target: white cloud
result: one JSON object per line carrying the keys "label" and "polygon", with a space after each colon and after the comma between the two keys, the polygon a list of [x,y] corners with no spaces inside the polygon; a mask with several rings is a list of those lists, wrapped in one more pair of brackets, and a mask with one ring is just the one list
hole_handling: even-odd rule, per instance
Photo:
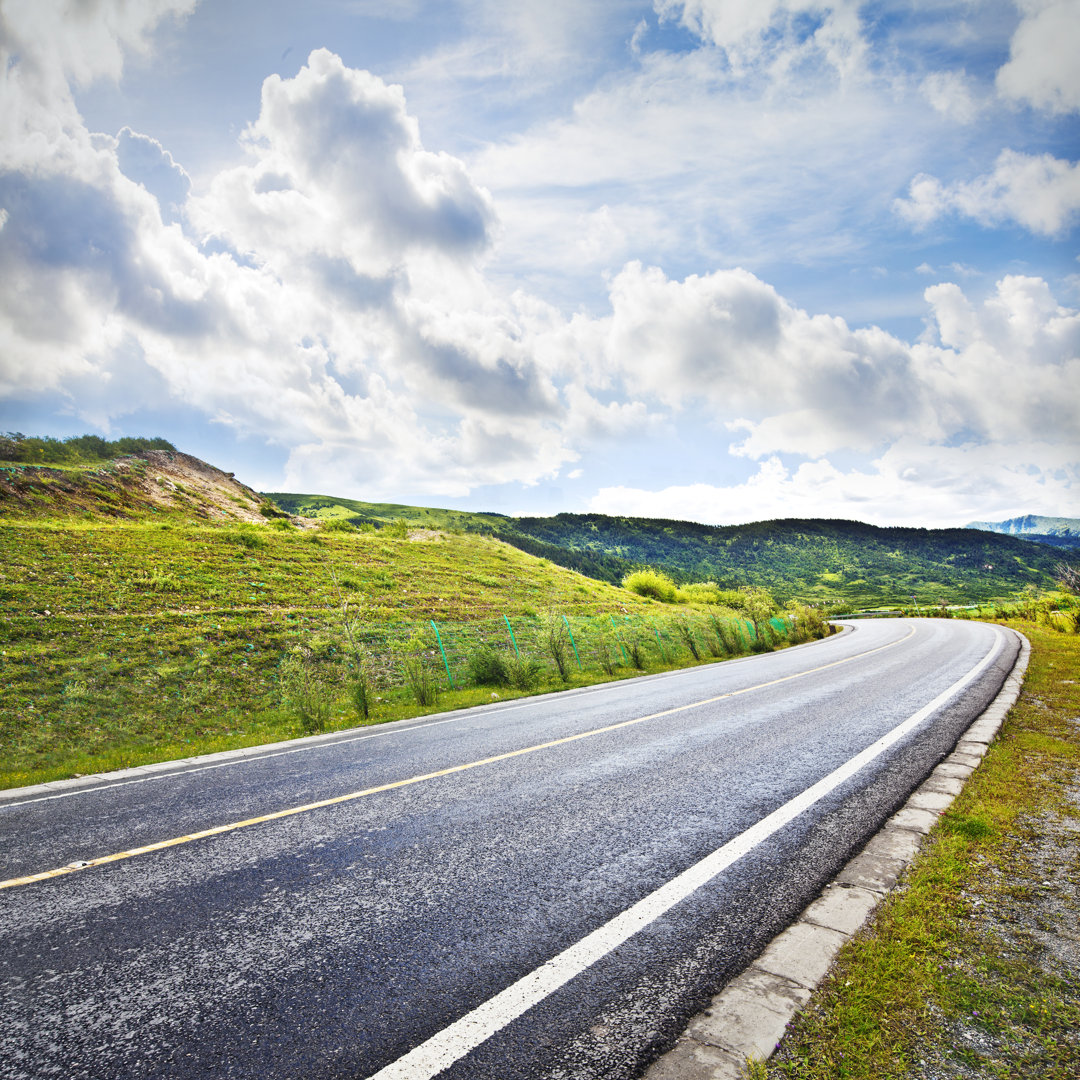
{"label": "white cloud", "polygon": [[857,0],[655,0],[654,7],[661,18],[679,22],[693,33],[724,50],[731,64],[738,69],[766,60],[775,76],[819,55],[838,72],[846,75],[859,67],[865,48],[861,32]]}
{"label": "white cloud", "polygon": [[1080,45],[1080,2],[1076,0],[1016,0],[1023,17],[1010,42],[1010,60],[997,72],[997,88],[1004,97],[1057,113],[1080,110],[1080,66],[1077,62],[1077,52]]}
{"label": "white cloud", "polygon": [[296,78],[285,80],[275,75],[264,81],[260,114],[243,138],[254,163],[227,170],[215,177],[206,196],[193,200],[189,211],[192,221],[206,235],[220,235],[240,251],[258,253],[264,260],[273,252],[288,260],[300,251],[347,259],[358,273],[386,274],[416,249],[431,249],[450,256],[473,255],[487,246],[496,222],[490,196],[472,182],[459,159],[422,148],[417,121],[407,112],[403,90],[367,72],[346,68],[339,57],[322,48],[314,51]]}
{"label": "white cloud", "polygon": [[[634,393],[650,395],[675,408],[693,400],[705,400],[728,416],[769,414],[766,426],[754,424],[739,452],[755,457],[776,450],[815,455],[842,445],[867,450],[906,431],[933,436],[939,430],[912,369],[912,355],[904,343],[877,328],[852,330],[841,318],[809,315],[789,303],[768,285],[743,269],[671,281],[658,269],[631,263],[612,281],[612,313],[605,343],[606,364]],[[814,428],[804,423],[807,417],[819,418]]]}
{"label": "white cloud", "polygon": [[920,91],[929,103],[939,114],[962,124],[969,124],[976,118],[978,106],[973,95],[970,82],[965,73],[961,71],[942,71],[933,73],[924,78],[920,86]]}
{"label": "white cloud", "polygon": [[989,226],[1012,221],[1039,235],[1057,236],[1069,228],[1080,211],[1080,164],[1058,159],[1049,154],[1032,155],[1007,149],[998,154],[993,173],[968,182],[959,181],[947,186],[931,175],[921,174],[911,181],[908,198],[895,200],[894,208],[899,215],[921,229],[948,213],[957,213]]}
{"label": "white cloud", "polygon": [[756,473],[742,483],[726,485],[698,484],[651,490],[622,487],[605,487],[591,500],[590,509],[596,513],[672,518],[722,525],[785,518],[832,518],[855,519],[880,525],[959,526],[973,519],[995,519],[1031,513],[1074,514],[1080,473],[1075,448],[1034,441],[997,447],[973,444],[945,447],[900,441],[865,467],[842,471],[825,459],[788,468],[775,456],[762,462]]}

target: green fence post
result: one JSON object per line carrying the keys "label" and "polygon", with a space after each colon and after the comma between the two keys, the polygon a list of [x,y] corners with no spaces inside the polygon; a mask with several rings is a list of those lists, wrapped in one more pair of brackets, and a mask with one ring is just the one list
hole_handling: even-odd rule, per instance
{"label": "green fence post", "polygon": [[447,676],[450,687],[454,688],[453,679],[450,670],[446,653],[441,641],[441,637],[437,625],[434,620],[430,620],[432,626],[435,632],[438,645],[443,658]]}
{"label": "green fence post", "polygon": [[567,629],[574,653],[578,664],[579,670],[582,670],[582,665],[570,625],[565,615],[561,616]]}
{"label": "green fence post", "polygon": [[614,631],[616,635],[616,639],[618,643],[624,659],[624,663],[629,663],[628,657],[625,649],[619,636],[619,630],[612,614],[610,617]]}
{"label": "green fence post", "polygon": [[518,659],[520,659],[520,652],[508,617],[504,614],[504,620],[506,623],[509,633],[511,641],[515,650],[515,653]]}

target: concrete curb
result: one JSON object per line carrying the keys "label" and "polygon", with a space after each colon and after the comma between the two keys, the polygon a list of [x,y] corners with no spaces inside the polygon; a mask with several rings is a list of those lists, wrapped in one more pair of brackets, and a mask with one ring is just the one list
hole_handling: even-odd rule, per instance
{"label": "concrete curb", "polygon": [[1019,632],[1021,647],[1016,663],[994,701],[971,724],[948,756],[791,926],[773,940],[752,965],[723,989],[705,1010],[692,1019],[673,1049],[655,1062],[645,1074],[645,1080],[745,1080],[748,1060],[766,1060],[778,1045],[788,1025],[827,974],[839,949],[858,932],[916,855],[926,834],[960,791],[981,760],[1019,695],[1030,656],[1030,642]]}

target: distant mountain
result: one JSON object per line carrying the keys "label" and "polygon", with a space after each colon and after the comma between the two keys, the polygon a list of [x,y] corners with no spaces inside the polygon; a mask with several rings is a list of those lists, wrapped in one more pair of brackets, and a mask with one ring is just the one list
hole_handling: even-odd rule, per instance
{"label": "distant mountain", "polygon": [[520,518],[390,504],[373,504],[329,496],[267,493],[267,497],[289,513],[349,519],[357,524],[385,522],[401,518],[414,525],[488,533],[526,551],[601,580],[618,582],[627,571],[643,566],[660,567],[680,583],[712,580],[723,586],[762,585],[779,597],[875,606],[908,603],[914,595],[920,604],[957,603],[1008,597],[1029,585],[1051,587],[1060,553],[1016,537],[965,529],[933,530],[877,527],[853,521],[791,519],[721,527],[682,521],[572,514]]}
{"label": "distant mountain", "polygon": [[1060,548],[1080,548],[1080,518],[1051,517],[1036,515],[1027,515],[998,522],[971,522],[965,528],[1010,535]]}

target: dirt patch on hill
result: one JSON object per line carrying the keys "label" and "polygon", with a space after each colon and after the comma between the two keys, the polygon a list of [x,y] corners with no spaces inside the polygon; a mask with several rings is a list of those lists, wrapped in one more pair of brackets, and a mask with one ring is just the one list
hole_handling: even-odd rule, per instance
{"label": "dirt patch on hill", "polygon": [[60,468],[26,465],[0,466],[0,512],[14,516],[101,515],[117,518],[138,517],[150,512],[178,512],[196,518],[262,523],[273,517],[287,517],[268,500],[230,474],[192,456],[178,451],[151,450],[141,455],[120,458],[97,467]]}

